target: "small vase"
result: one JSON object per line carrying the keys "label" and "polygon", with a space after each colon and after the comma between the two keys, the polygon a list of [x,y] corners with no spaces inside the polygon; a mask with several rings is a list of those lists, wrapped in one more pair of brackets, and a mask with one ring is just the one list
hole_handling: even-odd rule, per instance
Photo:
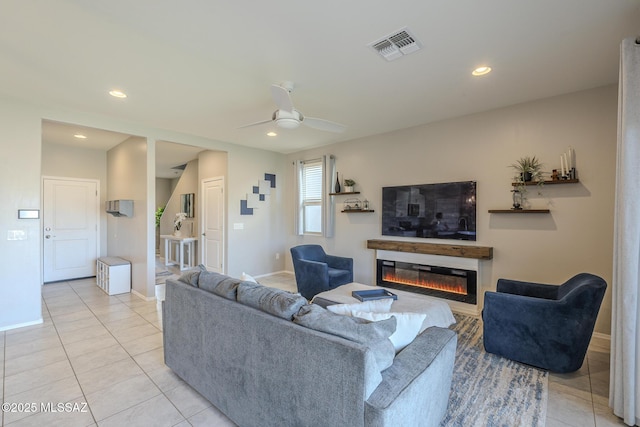
{"label": "small vase", "polygon": [[354,187],[352,186],[345,186],[344,188],[344,192],[350,193],[354,192]]}
{"label": "small vase", "polygon": [[341,192],[341,188],[338,176],[338,174],[336,171],[336,181],[335,185],[334,190],[335,193],[339,193]]}
{"label": "small vase", "polygon": [[182,231],[177,229],[174,232],[174,236],[177,237],[182,237]]}

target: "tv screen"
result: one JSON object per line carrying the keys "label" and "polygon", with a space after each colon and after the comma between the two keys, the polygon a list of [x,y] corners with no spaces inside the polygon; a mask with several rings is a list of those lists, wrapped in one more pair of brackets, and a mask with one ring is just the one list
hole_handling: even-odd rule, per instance
{"label": "tv screen", "polygon": [[465,182],[443,183],[386,187],[382,188],[382,235],[412,237],[465,240],[476,241],[476,181],[466,181]]}

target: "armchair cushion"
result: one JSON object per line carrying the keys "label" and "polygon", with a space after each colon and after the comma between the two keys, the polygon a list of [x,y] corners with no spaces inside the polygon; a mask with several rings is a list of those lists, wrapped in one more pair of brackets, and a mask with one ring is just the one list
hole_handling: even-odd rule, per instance
{"label": "armchair cushion", "polygon": [[582,273],[575,276],[560,286],[521,282],[501,279],[498,281],[497,292],[486,292],[483,313],[483,340],[486,351],[520,362],[559,373],[573,372],[581,367],[592,335],[598,313],[607,285],[601,277],[586,273]]}

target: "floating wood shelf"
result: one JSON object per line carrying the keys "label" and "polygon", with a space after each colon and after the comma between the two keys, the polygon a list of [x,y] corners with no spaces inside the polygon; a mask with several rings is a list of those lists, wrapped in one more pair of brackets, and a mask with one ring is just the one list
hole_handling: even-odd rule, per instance
{"label": "floating wood shelf", "polygon": [[[550,180],[542,181],[542,184],[546,185],[563,184],[575,183],[579,183],[579,179],[568,179],[566,180]],[[539,185],[539,181],[529,181],[527,182],[516,182],[512,183],[512,186],[518,186],[522,185],[529,186]]]}
{"label": "floating wood shelf", "polygon": [[343,210],[340,212],[347,213],[369,213],[376,212],[373,210],[355,209],[352,209],[348,210]]}
{"label": "floating wood shelf", "polygon": [[340,192],[338,193],[329,193],[330,196],[341,195],[345,195],[360,194],[360,192]]}
{"label": "floating wood shelf", "polygon": [[550,209],[491,209],[487,211],[490,213],[497,213],[516,214],[539,213],[550,213]]}
{"label": "floating wood shelf", "polygon": [[457,245],[433,243],[427,243],[385,240],[375,240],[367,240],[367,248],[372,249],[414,253],[457,257],[488,260],[493,258],[493,247],[475,246]]}

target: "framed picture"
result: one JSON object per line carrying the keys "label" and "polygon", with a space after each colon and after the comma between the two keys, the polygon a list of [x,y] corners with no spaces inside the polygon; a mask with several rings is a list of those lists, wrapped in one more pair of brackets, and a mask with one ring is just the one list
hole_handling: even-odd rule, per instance
{"label": "framed picture", "polygon": [[181,211],[185,213],[189,219],[194,217],[194,203],[195,195],[194,193],[190,193],[188,194],[182,194],[181,197]]}

